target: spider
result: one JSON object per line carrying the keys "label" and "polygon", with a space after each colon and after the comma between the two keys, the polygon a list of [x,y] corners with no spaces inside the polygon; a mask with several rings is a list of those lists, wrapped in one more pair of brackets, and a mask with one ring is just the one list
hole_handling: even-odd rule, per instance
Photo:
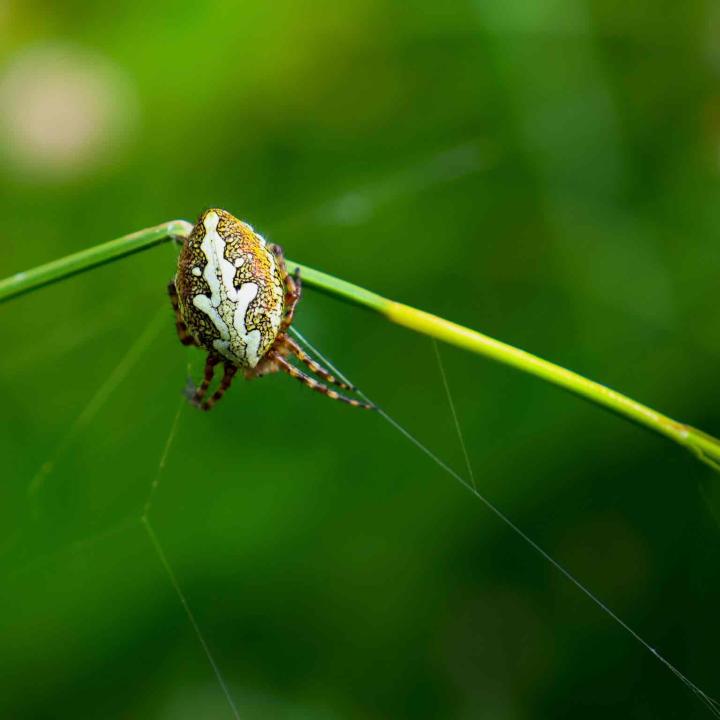
{"label": "spider", "polygon": [[[347,391],[355,390],[309,357],[288,334],[301,293],[300,273],[288,274],[282,249],[279,245],[269,243],[250,226],[223,210],[214,208],[204,212],[183,244],[175,277],[167,288],[175,314],[178,335],[182,345],[195,345],[208,351],[202,384],[190,390],[190,402],[204,410],[210,410],[226,392],[238,370],[242,369],[245,378],[250,379],[282,371],[314,390],[351,406],[372,409],[372,405],[342,395],[328,386],[332,385]],[[224,372],[218,388],[210,397],[206,397],[218,364],[223,364]],[[320,382],[292,364],[287,357],[293,357],[326,382]]]}

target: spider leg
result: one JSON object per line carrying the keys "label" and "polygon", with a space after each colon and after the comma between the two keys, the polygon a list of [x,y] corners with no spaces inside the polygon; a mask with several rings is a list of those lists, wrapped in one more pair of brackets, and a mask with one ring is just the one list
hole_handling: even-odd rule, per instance
{"label": "spider leg", "polygon": [[224,362],[224,372],[223,377],[219,386],[213,395],[208,399],[202,402],[200,406],[202,410],[209,411],[222,397],[231,384],[234,377],[238,370],[238,367],[229,362]]}
{"label": "spider leg", "polygon": [[299,381],[311,389],[323,394],[332,399],[340,401],[355,407],[367,409],[376,409],[373,405],[354,399],[348,398],[331,389],[326,385],[317,381],[294,366],[277,352],[272,352],[272,359],[278,368]]}
{"label": "spider leg", "polygon": [[285,309],[280,328],[281,333],[285,331],[291,326],[297,305],[301,298],[301,290],[302,286],[298,269],[294,275],[287,275],[285,279],[285,296],[284,305]]}
{"label": "spider leg", "polygon": [[201,406],[204,397],[214,376],[215,371],[215,367],[220,361],[220,357],[212,353],[208,355],[206,360],[203,380],[200,386],[196,388],[194,392],[189,398],[191,403],[199,407]]}
{"label": "spider leg", "polygon": [[337,378],[328,370],[313,360],[308,354],[304,352],[296,342],[288,336],[284,335],[282,341],[284,345],[298,360],[306,365],[310,371],[321,377],[328,383],[349,391],[356,391],[355,387],[344,382]]}
{"label": "spider leg", "polygon": [[279,332],[285,332],[290,326],[293,320],[296,307],[301,297],[302,284],[300,278],[299,268],[293,275],[288,274],[283,250],[281,246],[276,244],[271,244],[267,247],[275,256],[280,270],[285,288],[284,308],[284,312]]}
{"label": "spider leg", "polygon": [[176,286],[174,280],[168,284],[168,292],[170,299],[176,318],[176,328],[180,342],[184,345],[193,345],[197,344],[188,331],[187,327],[180,314],[178,296]]}

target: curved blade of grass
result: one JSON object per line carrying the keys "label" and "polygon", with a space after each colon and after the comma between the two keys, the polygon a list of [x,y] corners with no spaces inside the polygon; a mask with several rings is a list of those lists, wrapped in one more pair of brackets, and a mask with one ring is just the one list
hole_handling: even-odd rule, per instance
{"label": "curved blade of grass", "polygon": [[[290,271],[300,270],[303,283],[333,296],[372,310],[398,325],[505,364],[554,384],[673,440],[693,453],[699,459],[720,473],[720,440],[660,413],[618,392],[555,364],[478,332],[410,306],[390,300],[351,283],[292,261],[287,262]],[[17,274],[0,281],[0,303],[79,273],[171,240],[186,237],[193,225],[183,220],[174,220],[111,241]]]}
{"label": "curved blade of grass", "polygon": [[193,226],[186,221],[176,220],[145,229],[122,237],[75,253],[24,272],[19,273],[0,281],[0,303],[18,296],[72,276],[176,238],[186,238]]}

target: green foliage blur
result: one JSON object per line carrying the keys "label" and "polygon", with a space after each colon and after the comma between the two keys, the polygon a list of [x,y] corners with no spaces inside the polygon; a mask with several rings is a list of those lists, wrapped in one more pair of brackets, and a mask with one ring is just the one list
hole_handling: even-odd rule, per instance
{"label": "green foliage blur", "polygon": [[[715,435],[720,432],[718,249],[720,166],[720,11],[705,1],[493,0],[400,3],[391,0],[75,2],[0,0],[0,277],[135,230],[218,205],[247,220],[296,260],[488,333],[579,371]],[[178,344],[166,291],[177,252],[169,244],[0,306],[0,458],[0,719],[232,718],[226,698],[139,518],[155,481],[149,518],[243,719],[525,718],[705,718],[709,714],[667,669],[468,493],[380,417],[328,401],[280,375],[236,385],[212,413],[200,414],[182,400],[187,377],[201,374],[203,354]],[[709,693],[717,696],[720,479],[675,446],[539,381],[449,348],[440,349],[479,489],[654,646]],[[449,464],[467,474],[432,344],[351,307],[307,290],[296,325],[371,397]]]}

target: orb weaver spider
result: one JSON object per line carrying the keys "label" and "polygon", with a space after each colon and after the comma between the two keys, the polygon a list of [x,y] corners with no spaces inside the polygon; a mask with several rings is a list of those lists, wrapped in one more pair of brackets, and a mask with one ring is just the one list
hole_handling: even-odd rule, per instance
{"label": "orb weaver spider", "polygon": [[[288,334],[301,293],[300,274],[288,275],[282,248],[275,244],[270,244],[250,226],[221,209],[213,208],[204,212],[183,244],[178,260],[177,273],[167,288],[175,314],[178,335],[182,345],[195,345],[208,351],[202,384],[190,390],[189,401],[204,410],[210,410],[226,392],[238,370],[242,369],[246,380],[282,371],[314,390],[351,406],[372,409],[373,405],[344,396],[328,386],[332,385],[347,391],[356,390],[309,357]],[[224,372],[218,388],[210,397],[206,397],[218,364],[223,364]],[[293,357],[326,382],[320,382],[291,363],[288,357]]]}

